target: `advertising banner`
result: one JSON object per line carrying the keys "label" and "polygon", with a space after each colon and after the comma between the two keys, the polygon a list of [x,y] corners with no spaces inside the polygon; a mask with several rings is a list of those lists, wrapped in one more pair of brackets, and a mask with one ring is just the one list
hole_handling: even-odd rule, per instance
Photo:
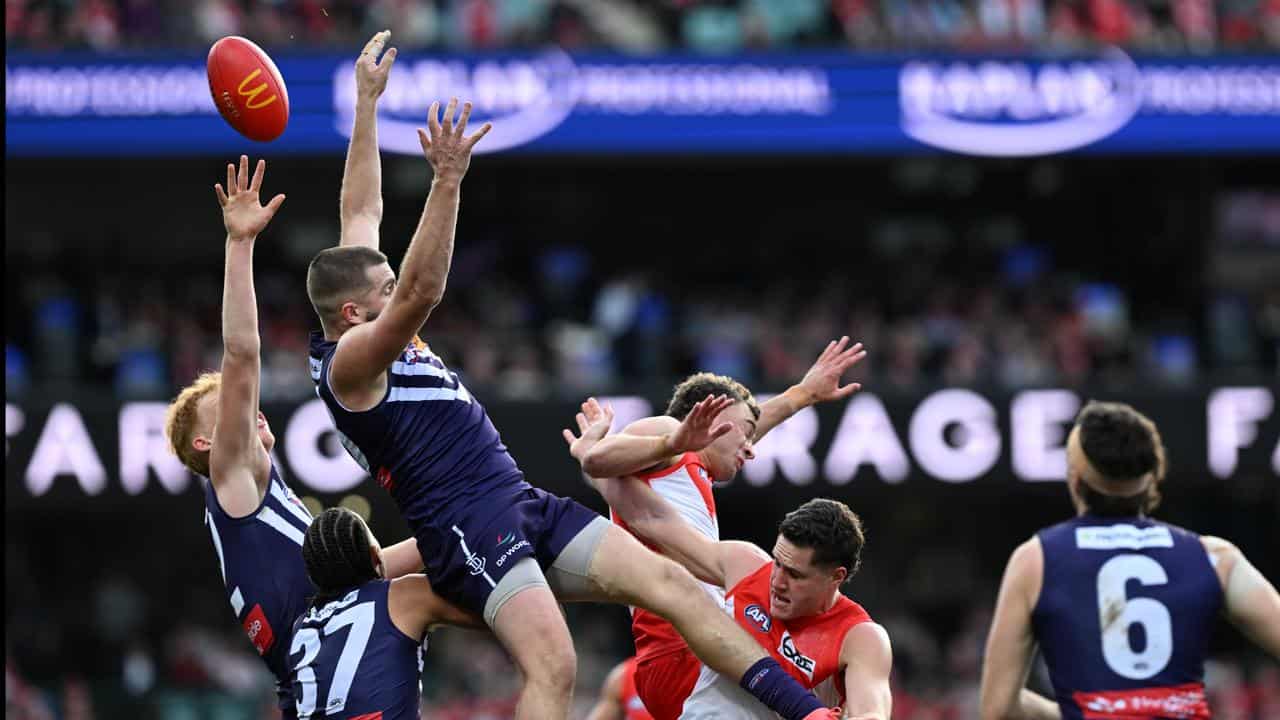
{"label": "advertising banner", "polygon": [[[718,57],[678,54],[638,58],[605,54],[570,55],[555,49],[525,54],[459,55],[402,53],[380,104],[379,140],[386,152],[420,154],[415,128],[423,126],[430,102],[456,96],[474,102],[473,122],[492,120],[495,127],[478,152],[590,154],[900,154],[950,152],[981,156],[1032,156],[1063,153],[1280,153],[1280,56],[1135,59],[1118,50],[1069,59],[965,56],[906,57],[819,53],[766,54]],[[6,154],[24,156],[217,155],[242,152],[329,154],[344,152],[352,121],[354,72],[352,56],[278,51],[272,54],[288,86],[291,119],[282,138],[257,148],[221,121],[210,95],[202,56],[8,53],[6,63]]]}
{"label": "advertising banner", "polygon": [[[805,496],[873,486],[880,492],[995,491],[1004,494],[1063,481],[1066,472],[1064,441],[1074,415],[1090,397],[1131,402],[1157,422],[1168,450],[1170,481],[1192,485],[1232,483],[1241,477],[1280,479],[1280,413],[1274,388],[1241,385],[1168,392],[1095,394],[1063,387],[992,393],[953,387],[915,394],[858,393],[846,402],[805,409],[775,429],[755,447],[756,458],[723,491],[727,498]],[[71,397],[60,402],[6,402],[6,501],[19,506],[127,502],[194,492],[200,484],[168,450],[163,434],[164,402],[92,402]],[[313,398],[300,404],[264,406],[275,437],[274,460],[300,494],[339,495],[356,491],[381,494],[381,490],[342,449],[322,402]],[[561,494],[581,495],[586,488],[576,463],[569,457],[559,429],[572,426],[576,407],[573,403],[495,402],[486,405],[505,442],[532,483]],[[604,397],[616,408],[615,429],[664,408],[666,399],[655,396]]]}

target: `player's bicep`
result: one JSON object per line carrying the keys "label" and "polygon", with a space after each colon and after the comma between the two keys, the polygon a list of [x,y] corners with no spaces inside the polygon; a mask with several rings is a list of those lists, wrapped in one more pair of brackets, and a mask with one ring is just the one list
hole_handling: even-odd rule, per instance
{"label": "player's bicep", "polygon": [[844,718],[856,720],[889,720],[892,710],[892,695],[890,687],[890,676],[892,668],[892,651],[888,635],[882,626],[868,622],[856,626],[847,633],[841,649],[841,657],[845,667],[843,677],[845,696]]}
{"label": "player's bicep", "polygon": [[1228,619],[1252,641],[1261,647],[1276,659],[1280,659],[1280,592],[1249,561],[1239,550],[1232,546],[1230,550],[1234,562],[1227,576],[1224,591],[1224,604]]}
{"label": "player's bicep", "polygon": [[[625,427],[618,434],[623,435],[647,437],[658,436],[673,432],[679,428],[681,422],[672,416],[661,415],[643,418],[632,422]],[[612,436],[607,436],[602,440],[607,440]]]}
{"label": "player's bicep", "polygon": [[340,233],[340,246],[363,246],[378,250],[380,241],[380,218],[372,215],[359,213],[342,217],[342,225]]}
{"label": "player's bicep", "polygon": [[723,586],[727,589],[731,588],[741,580],[757,570],[764,564],[773,562],[773,558],[761,548],[753,543],[741,541],[722,541],[714,544],[718,555],[717,560],[723,580]]}
{"label": "player's bicep", "polygon": [[983,720],[1008,717],[1016,711],[1020,689],[1024,686],[1034,652],[1035,642],[1031,627],[1032,589],[1039,587],[1043,564],[1043,557],[1038,540],[1034,538],[1018,547],[1011,556],[1001,583],[992,624],[987,640],[980,690],[980,707]]}
{"label": "player's bicep", "polygon": [[402,306],[397,308],[391,302],[375,321],[359,325],[347,331],[339,341],[330,364],[329,379],[331,387],[341,399],[370,390],[370,385],[378,381],[417,335],[426,314],[415,316]]}

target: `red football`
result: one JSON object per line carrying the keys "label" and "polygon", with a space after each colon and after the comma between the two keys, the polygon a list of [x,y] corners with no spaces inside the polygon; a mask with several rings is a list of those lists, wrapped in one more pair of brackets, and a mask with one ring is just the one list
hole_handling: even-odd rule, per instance
{"label": "red football", "polygon": [[273,61],[262,49],[252,42],[240,36],[228,36],[217,41],[208,53],[207,70],[210,89],[215,103],[224,119],[236,130],[249,139],[262,142],[274,140],[284,132],[289,118],[289,102],[285,83]]}

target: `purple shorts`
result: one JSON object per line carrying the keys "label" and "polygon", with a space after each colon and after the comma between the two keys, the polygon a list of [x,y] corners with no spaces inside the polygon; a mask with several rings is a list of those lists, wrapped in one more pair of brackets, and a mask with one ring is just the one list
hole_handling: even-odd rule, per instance
{"label": "purple shorts", "polygon": [[419,548],[435,592],[453,604],[477,614],[482,614],[490,594],[508,571],[521,559],[532,556],[545,573],[569,543],[599,515],[573,500],[556,496],[536,488],[530,488],[517,494],[505,509],[472,524],[462,521],[417,535]]}

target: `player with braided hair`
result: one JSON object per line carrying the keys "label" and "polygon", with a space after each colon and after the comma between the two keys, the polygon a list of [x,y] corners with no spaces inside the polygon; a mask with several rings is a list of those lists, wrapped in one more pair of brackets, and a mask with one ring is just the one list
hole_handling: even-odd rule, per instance
{"label": "player with braided hair", "polygon": [[372,720],[418,719],[422,660],[428,630],[441,623],[484,628],[481,618],[459,610],[437,596],[425,575],[413,574],[393,580],[386,580],[381,548],[361,516],[345,508],[330,508],[319,515],[307,530],[302,550],[306,570],[317,591],[305,613],[295,623],[289,657],[298,718],[345,718]]}

